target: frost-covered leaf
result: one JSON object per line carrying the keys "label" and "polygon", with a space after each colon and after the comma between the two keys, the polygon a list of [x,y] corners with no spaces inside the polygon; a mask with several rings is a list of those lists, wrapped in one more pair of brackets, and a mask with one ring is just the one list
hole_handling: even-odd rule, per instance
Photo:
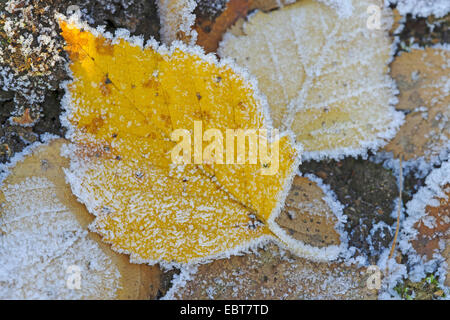
{"label": "frost-covered leaf", "polygon": [[[204,48],[208,52],[215,51],[226,29],[234,24],[238,18],[243,18],[250,12],[255,10],[270,11],[295,2],[298,0],[157,0],[161,22],[161,37],[164,43],[169,44],[175,40],[180,40],[186,43],[196,43]],[[341,13],[351,9],[351,0],[318,0],[333,7]],[[201,12],[203,8],[207,8],[205,12]],[[216,14],[218,17],[213,18]]]}
{"label": "frost-covered leaf", "polygon": [[30,113],[30,109],[28,108],[26,108],[22,116],[18,117],[12,117],[12,122],[13,122],[20,125],[26,126],[32,124],[34,120],[31,118]]}
{"label": "frost-covered leaf", "polygon": [[[242,72],[226,63],[216,61],[212,55],[205,56],[198,47],[187,47],[177,42],[169,49],[152,42],[144,48],[137,38],[130,38],[123,34],[114,38],[76,22],[61,22],[62,30],[72,62],[70,66],[75,81],[68,84],[65,105],[67,111],[65,123],[69,129],[68,137],[76,144],[66,152],[72,157],[71,169],[66,172],[73,191],[96,217],[93,227],[116,251],[130,253],[132,261],[171,265],[200,262],[208,258],[228,255],[255,245],[277,230],[274,220],[280,212],[298,162],[298,153],[290,135],[281,133],[279,140],[272,140],[279,145],[278,168],[258,158],[257,164],[204,164],[202,170],[195,164],[174,165],[170,154],[176,143],[169,138],[175,129],[184,129],[191,133],[196,123],[207,129],[217,129],[225,136],[225,129],[270,129],[270,120],[263,100],[257,96],[255,87]],[[275,168],[273,176],[261,174]]]}
{"label": "frost-covered leaf", "polygon": [[406,121],[400,129],[396,136],[384,149],[393,153],[396,158],[402,156],[406,160],[422,158],[429,162],[435,162],[441,158],[445,158],[450,148],[450,96],[449,92],[450,80],[449,76],[450,66],[450,51],[444,47],[436,48],[416,49],[410,52],[404,52],[393,61],[390,72],[396,81],[400,92],[397,108],[407,112]]}
{"label": "frost-covered leaf", "polygon": [[403,24],[404,22],[404,17],[399,13],[397,9],[393,9],[392,11],[393,21],[390,31],[390,36],[394,36],[398,34],[403,28],[402,22]]}
{"label": "frost-covered leaf", "polygon": [[202,47],[203,47],[206,52],[213,52],[217,50],[218,45],[227,29],[235,23],[239,18],[246,17],[248,11],[252,9],[251,5],[253,1],[249,0],[229,0],[226,4],[225,9],[216,17],[212,19],[205,15],[201,15],[197,14],[194,28],[198,34],[196,43]]}
{"label": "frost-covered leaf", "polygon": [[[402,229],[400,247],[404,253],[409,253],[412,265],[413,275],[416,280],[426,275],[422,272],[435,272],[437,268],[439,272],[443,272],[447,276],[446,285],[450,285],[450,279],[448,271],[448,267],[450,260],[449,256],[450,238],[450,162],[443,162],[441,167],[432,171],[426,179],[426,185],[416,193],[411,201],[407,203],[407,210],[408,218],[403,222]],[[446,270],[442,270],[442,265],[445,260],[447,264]],[[419,255],[418,259],[413,257]]]}
{"label": "frost-covered leaf", "polygon": [[307,177],[296,176],[286,200],[284,209],[275,221],[289,236],[302,242],[307,245],[312,246],[311,251],[315,250],[317,256],[337,256],[341,249],[342,223],[345,222],[342,213],[342,205],[316,182]]}
{"label": "frost-covered leaf", "polygon": [[9,0],[0,2],[0,90],[14,92],[14,110],[11,111],[11,115],[21,117],[24,113],[26,108],[29,108],[30,115],[33,120],[39,119],[39,114],[42,110],[41,104],[49,92],[58,88],[58,81],[61,81],[64,75],[64,59],[62,53],[62,43],[57,33],[57,24],[54,19],[54,8],[50,8],[42,2]]}
{"label": "frost-covered leaf", "polygon": [[450,245],[447,244],[442,254],[443,258],[444,257],[446,265],[447,265],[446,276],[444,284],[448,287],[450,287],[450,274],[448,269],[450,265]]}
{"label": "frost-covered leaf", "polygon": [[344,216],[348,219],[343,227],[346,233],[345,240],[350,248],[356,252],[355,256],[366,259],[370,263],[376,263],[385,250],[390,247],[394,235],[392,231],[395,221],[392,214],[396,209],[396,200],[398,196],[398,185],[397,180],[393,173],[379,164],[374,163],[368,160],[349,158],[339,161],[310,161],[301,165],[299,170],[308,176],[315,175],[322,180],[322,189],[326,186],[333,191],[338,202],[342,203]]}
{"label": "frost-covered leaf", "polygon": [[[256,10],[261,10],[265,12],[279,8],[281,6],[294,2],[295,0],[230,0],[225,3],[224,8],[220,8],[219,12],[216,17],[212,17],[210,12],[204,12],[196,13],[196,20],[193,28],[197,33],[197,44],[204,48],[205,52],[213,52],[217,50],[219,43],[222,39],[223,35],[228,29],[245,18],[249,12]],[[196,11],[200,11],[203,3],[210,6],[211,4],[211,0],[202,0],[199,3]]]}
{"label": "frost-covered leaf", "polygon": [[348,266],[338,263],[321,263],[295,257],[271,244],[256,253],[237,256],[224,260],[218,260],[206,265],[199,266],[196,273],[186,277],[182,274],[174,281],[174,285],[166,295],[165,299],[221,299],[225,300],[240,299],[335,299],[339,300],[362,299],[377,299],[377,290],[368,290],[367,285],[367,279],[370,274],[363,268],[358,268],[354,266]]}
{"label": "frost-covered leaf", "polygon": [[157,0],[158,8],[158,12],[160,17],[161,27],[160,33],[161,35],[161,39],[164,43],[169,44],[176,40],[181,40],[187,43],[195,42],[197,34],[193,30],[193,26],[195,22],[195,16],[193,12],[197,5],[197,0]]}
{"label": "frost-covered leaf", "polygon": [[395,4],[400,14],[405,15],[410,14],[413,16],[426,17],[430,15],[434,15],[437,17],[442,17],[450,12],[450,2],[447,0],[393,0],[389,0],[390,3]]}
{"label": "frost-covered leaf", "polygon": [[305,148],[305,158],[320,158],[325,157],[340,158],[346,155],[355,155],[363,153],[369,148],[375,149],[382,145],[394,135],[403,118],[402,114],[395,111],[391,105],[395,102],[393,81],[387,74],[389,61],[391,57],[391,41],[388,35],[391,19],[389,11],[384,11],[380,23],[380,30],[368,26],[369,15],[367,10],[370,5],[381,5],[380,1],[353,1],[353,10],[344,6],[339,11],[317,1],[307,0],[267,13],[258,12],[250,17],[243,27],[243,35],[226,34],[218,50],[220,56],[232,56],[238,64],[245,66],[257,77],[261,90],[267,96],[275,126],[291,128]]}
{"label": "frost-covered leaf", "polygon": [[446,197],[437,199],[440,203],[436,203],[436,206],[426,206],[426,216],[421,219],[413,226],[418,232],[417,238],[413,242],[413,246],[418,253],[431,259],[435,250],[439,250],[439,241],[443,240],[448,242],[450,234],[449,232],[450,228],[450,202],[449,198],[450,192],[450,184],[443,187]]}
{"label": "frost-covered leaf", "polygon": [[[69,160],[60,156],[60,147],[65,141],[61,139],[52,142],[47,146],[41,146],[14,167],[1,186],[0,195],[0,299],[147,299],[156,296],[156,292],[151,292],[150,285],[158,281],[159,270],[154,267],[130,264],[126,256],[114,252],[106,245],[102,243],[98,235],[86,232],[87,225],[93,220],[91,216],[72,194],[69,186],[65,181],[62,167],[69,165]],[[76,278],[77,267],[80,272],[80,289],[70,289],[66,283],[76,286]]]}

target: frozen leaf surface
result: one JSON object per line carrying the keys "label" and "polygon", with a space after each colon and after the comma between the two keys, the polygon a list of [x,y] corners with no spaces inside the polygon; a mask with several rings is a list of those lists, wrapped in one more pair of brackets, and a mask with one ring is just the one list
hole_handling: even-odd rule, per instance
{"label": "frozen leaf surface", "polygon": [[272,244],[268,244],[264,250],[259,250],[255,253],[232,257],[225,260],[218,260],[206,265],[199,266],[198,271],[189,277],[178,277],[165,299],[221,299],[226,300],[243,299],[335,299],[339,300],[362,299],[377,299],[377,291],[367,289],[367,279],[370,274],[363,268],[358,268],[354,266],[348,266],[338,263],[319,263],[296,257],[278,248]]}
{"label": "frozen leaf surface", "polygon": [[324,185],[320,179],[309,174],[308,177],[296,176],[290,191],[285,202],[285,207],[275,221],[280,228],[277,234],[284,234],[285,241],[289,243],[290,239],[292,238],[304,244],[303,248],[315,253],[310,256],[321,257],[322,260],[337,258],[340,252],[346,249],[346,234],[343,230],[343,223],[347,221],[342,211],[343,206],[339,203],[328,187]]}
{"label": "frozen leaf surface", "polygon": [[[161,37],[164,43],[169,44],[175,40],[180,40],[186,43],[196,43],[204,48],[208,52],[215,51],[221,38],[226,29],[235,23],[237,19],[245,17],[249,11],[258,10],[269,11],[297,1],[295,0],[157,0],[161,22]],[[318,0],[324,3],[331,6],[337,10],[339,14],[344,16],[352,9],[351,0]],[[212,16],[218,16],[211,20]]]}
{"label": "frozen leaf surface", "polygon": [[450,148],[450,96],[449,92],[450,82],[449,74],[450,66],[450,53],[446,47],[436,48],[416,49],[410,52],[404,52],[393,61],[391,68],[391,74],[396,81],[400,91],[398,108],[407,113],[406,120],[393,140],[384,149],[393,153],[394,157],[398,158],[402,155],[405,160],[411,160],[422,158],[428,162],[436,162],[441,158],[445,158]]}
{"label": "frozen leaf surface", "polygon": [[[71,193],[69,185],[65,182],[62,167],[69,164],[69,160],[60,156],[60,147],[65,141],[61,139],[53,142],[47,146],[41,146],[14,167],[0,188],[0,299],[146,299],[157,294],[150,291],[150,284],[158,279],[159,271],[153,267],[130,264],[127,257],[116,253],[102,243],[99,236],[87,232],[86,227],[92,219],[86,210]],[[76,286],[75,277],[80,270],[80,289],[70,289],[70,284]]]}
{"label": "frozen leaf surface", "polygon": [[369,148],[376,149],[393,137],[403,118],[402,114],[395,111],[391,105],[395,102],[393,81],[387,74],[389,61],[391,56],[391,43],[387,31],[392,20],[387,11],[383,11],[380,24],[380,30],[368,28],[368,6],[374,4],[382,5],[376,1],[353,1],[353,10],[339,14],[331,7],[316,1],[307,0],[267,13],[258,12],[250,17],[248,22],[243,25],[243,35],[226,34],[218,50],[220,55],[233,57],[238,64],[245,66],[257,77],[261,89],[267,97],[275,126],[291,128],[305,148],[305,158],[320,158],[325,157],[340,158],[346,155],[355,155],[363,153]]}
{"label": "frozen leaf surface", "polygon": [[340,235],[335,229],[338,222],[338,218],[329,204],[326,200],[326,196],[323,191],[316,183],[305,177],[297,176],[294,179],[293,185],[287,197],[285,207],[280,215],[277,219],[277,223],[295,238],[299,239],[306,243],[310,244],[317,247],[325,247],[331,245],[340,245]]}
{"label": "frozen leaf surface", "polygon": [[202,3],[210,4],[210,0],[204,0],[199,2],[198,9],[193,12],[196,13],[196,20],[193,28],[197,33],[197,44],[204,48],[205,52],[214,52],[217,50],[219,43],[222,39],[223,35],[229,27],[236,27],[235,24],[240,24],[250,11],[261,10],[265,12],[279,8],[281,6],[295,2],[295,0],[234,0],[224,1],[226,2],[225,6],[221,8],[215,17],[211,17],[211,13],[209,11],[205,13],[201,12]]}
{"label": "frozen leaf surface", "polygon": [[161,38],[164,43],[169,44],[176,40],[181,40],[187,43],[195,42],[196,34],[192,28],[195,22],[195,18],[194,11],[197,5],[197,0],[157,0],[158,8],[161,24]]}
{"label": "frozen leaf surface", "polygon": [[253,1],[249,0],[231,0],[226,3],[226,6],[222,12],[212,20],[209,16],[196,14],[196,19],[194,27],[198,35],[196,43],[202,47],[203,47],[206,52],[215,52],[219,43],[227,29],[235,23],[238,19],[246,16],[249,10],[251,10]]}
{"label": "frozen leaf surface", "polygon": [[413,16],[426,17],[430,15],[434,15],[437,17],[442,17],[450,12],[450,2],[446,0],[389,0],[389,2],[395,4],[400,13],[403,15],[411,14]]}
{"label": "frozen leaf surface", "polygon": [[74,192],[96,218],[92,228],[117,251],[129,253],[133,262],[160,263],[170,266],[188,263],[202,262],[207,259],[236,253],[260,242],[276,231],[274,219],[278,216],[287,193],[298,162],[297,150],[290,135],[280,133],[279,144],[279,168],[274,175],[262,175],[268,164],[259,160],[256,164],[204,164],[201,169],[198,165],[173,165],[171,151],[176,143],[169,138],[174,129],[184,129],[192,132],[196,121],[201,122],[203,129],[216,128],[225,134],[225,129],[270,129],[270,119],[266,112],[264,101],[257,97],[254,85],[236,68],[222,62],[218,63],[212,55],[205,56],[198,47],[189,48],[179,43],[168,49],[153,42],[144,48],[137,38],[130,38],[124,34],[115,38],[73,21],[60,23],[72,62],[70,66],[74,79],[67,87],[65,102],[67,112],[65,122],[69,129],[68,136],[75,144],[66,151],[71,158],[71,168],[66,173]]}
{"label": "frozen leaf surface", "polygon": [[[446,260],[447,266],[443,273],[447,275],[446,286],[450,284],[448,273],[450,234],[450,162],[447,161],[442,164],[441,168],[433,170],[426,179],[426,185],[418,191],[407,205],[407,209],[408,217],[402,226],[403,230],[400,243],[402,251],[413,256],[418,255],[419,259],[411,259],[414,265],[413,270],[424,271],[435,271],[426,269],[427,265],[433,265],[432,262],[438,263],[438,267]],[[423,265],[425,262],[425,270]]]}

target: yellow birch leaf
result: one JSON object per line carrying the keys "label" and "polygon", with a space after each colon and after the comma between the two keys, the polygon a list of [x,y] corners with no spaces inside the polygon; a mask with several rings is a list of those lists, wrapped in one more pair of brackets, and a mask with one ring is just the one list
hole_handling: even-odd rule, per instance
{"label": "yellow birch leaf", "polygon": [[[280,211],[298,164],[299,154],[290,134],[282,133],[268,144],[270,156],[278,148],[280,156],[269,161],[258,159],[257,164],[218,164],[201,161],[197,164],[195,152],[191,153],[194,164],[175,165],[171,155],[177,143],[170,138],[174,130],[181,129],[190,135],[195,150],[198,130],[217,129],[226,141],[226,129],[252,129],[261,131],[271,128],[264,101],[257,96],[254,84],[238,69],[224,62],[217,62],[212,55],[205,56],[198,47],[187,47],[178,42],[168,49],[153,42],[143,48],[138,39],[124,35],[113,38],[73,20],[61,22],[62,33],[72,62],[70,66],[74,80],[68,84],[65,98],[66,116],[64,122],[69,129],[68,136],[74,145],[66,151],[71,158],[71,168],[65,172],[74,193],[96,218],[92,226],[116,251],[129,253],[133,262],[158,263],[168,266],[198,262],[239,252],[259,243],[273,234],[275,219]],[[200,133],[200,151],[209,147]],[[225,156],[226,152],[217,151],[213,157]],[[247,143],[244,154],[251,152]],[[269,171],[273,171],[273,175],[263,175]],[[233,144],[233,153],[238,148]]]}
{"label": "yellow birch leaf", "polygon": [[[346,6],[338,10],[318,1],[306,0],[267,13],[258,12],[251,16],[243,26],[242,34],[226,33],[217,51],[221,57],[232,57],[239,65],[247,67],[258,80],[261,90],[267,97],[275,127],[292,129],[298,141],[302,143],[305,150],[304,159],[339,158],[349,155],[363,154],[368,149],[376,149],[393,137],[403,118],[402,114],[395,111],[392,105],[395,100],[393,80],[388,77],[388,64],[391,57],[391,41],[388,35],[387,18],[382,8],[382,1],[369,0],[352,1],[353,7],[352,12]],[[368,7],[376,10],[371,15]]]}

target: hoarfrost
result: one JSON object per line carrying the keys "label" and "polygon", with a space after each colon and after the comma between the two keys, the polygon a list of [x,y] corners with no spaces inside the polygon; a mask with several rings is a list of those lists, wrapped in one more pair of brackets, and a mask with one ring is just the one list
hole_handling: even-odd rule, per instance
{"label": "hoarfrost", "polygon": [[[55,186],[45,178],[31,177],[18,184],[3,186],[2,190],[6,200],[2,208],[2,214],[0,218],[0,230],[2,234],[0,240],[0,299],[66,299],[113,298],[118,285],[119,272],[110,259],[98,246],[94,241],[89,239],[87,231],[82,228],[75,216],[57,199]],[[80,272],[80,289],[67,285],[71,271],[71,266],[76,266]]]}
{"label": "hoarfrost", "polygon": [[385,0],[386,4],[395,4],[398,10],[401,15],[405,15],[410,14],[414,16],[425,17],[430,15],[434,15],[438,18],[445,16],[450,10],[450,2],[447,0]]}
{"label": "hoarfrost", "polygon": [[[443,189],[450,184],[450,162],[443,162],[441,167],[432,171],[425,180],[425,185],[416,193],[411,201],[406,204],[408,216],[402,224],[401,231],[399,235],[399,247],[403,254],[408,255],[409,277],[412,281],[418,281],[424,277],[426,273],[439,271],[441,277],[440,282],[444,281],[447,271],[445,267],[445,259],[440,252],[444,252],[445,246],[449,244],[442,240],[431,257],[426,257],[418,254],[411,241],[417,240],[419,232],[417,228],[422,224],[426,227],[439,227],[449,219],[442,216],[442,223],[438,225],[435,217],[430,216],[426,208],[431,208],[441,205],[437,199],[448,199],[449,190]],[[444,240],[449,234],[448,228],[444,234],[437,233],[433,236],[442,236]],[[441,213],[445,216],[445,211]]]}
{"label": "hoarfrost", "polygon": [[163,43],[170,45],[174,40],[185,40],[190,43],[195,43],[196,37],[197,36],[196,31],[191,29],[195,22],[195,16],[194,11],[197,6],[197,0],[157,0],[161,24],[161,28],[160,32]]}
{"label": "hoarfrost", "polygon": [[368,149],[374,150],[383,145],[392,138],[403,121],[403,114],[394,110],[393,106],[397,101],[395,95],[397,91],[395,83],[387,74],[387,64],[391,61],[394,48],[387,34],[392,24],[392,17],[389,9],[381,10],[380,31],[369,28],[367,23],[369,16],[366,10],[369,5],[380,3],[375,1],[352,1],[353,13],[347,18],[339,17],[334,9],[313,1],[303,1],[266,14],[261,12],[252,15],[244,26],[241,34],[226,33],[217,53],[222,57],[230,56],[256,76],[263,93],[267,96],[275,126],[283,128],[291,128],[304,146],[303,159],[321,159],[326,157],[340,159],[348,155],[365,155]]}
{"label": "hoarfrost", "polygon": [[24,1],[8,0],[5,5],[5,11],[0,12],[0,25],[4,32],[0,34],[2,45],[0,49],[0,90],[16,92],[14,101],[17,107],[14,114],[19,115],[23,113],[25,107],[32,107],[36,112],[36,105],[44,101],[46,90],[57,90],[57,82],[65,62],[61,54],[62,46],[52,12],[49,8],[39,8],[31,1]]}
{"label": "hoarfrost", "polygon": [[[271,236],[266,225],[258,224],[255,229],[249,216],[250,210],[241,203],[247,201],[252,206],[262,206],[261,202],[250,199],[251,195],[262,195],[261,186],[275,181],[270,206],[263,206],[268,218],[277,215],[281,209],[300,158],[295,155],[301,146],[294,145],[291,133],[285,132],[280,134],[285,149],[279,155],[285,158],[279,170],[267,182],[257,174],[253,175],[258,183],[251,179],[244,184],[246,193],[241,188],[239,175],[223,171],[221,166],[215,172],[215,178],[197,165],[176,165],[172,162],[170,149],[176,144],[167,138],[173,128],[170,121],[179,116],[180,125],[192,126],[192,118],[202,120],[202,111],[194,112],[193,118],[187,117],[183,112],[192,112],[188,107],[200,108],[200,104],[182,102],[187,105],[185,109],[161,100],[159,85],[164,86],[171,97],[186,96],[198,103],[200,96],[206,97],[222,90],[222,83],[226,82],[230,89],[249,101],[245,113],[239,120],[244,126],[251,125],[271,129],[266,102],[258,93],[255,82],[240,68],[226,60],[218,61],[214,55],[205,55],[199,46],[188,46],[178,41],[168,47],[152,41],[148,42],[144,51],[142,39],[121,30],[113,36],[101,28],[93,29],[75,17],[70,17],[62,26],[64,36],[68,42],[76,42],[77,38],[71,34],[80,30],[93,42],[100,38],[130,53],[127,62],[119,61],[105,73],[100,67],[94,70],[100,78],[105,77],[119,87],[134,86],[135,81],[143,82],[143,78],[152,75],[157,67],[153,63],[158,57],[165,61],[164,74],[158,76],[158,87],[148,90],[141,85],[141,98],[153,102],[155,115],[168,119],[162,122],[153,118],[142,122],[142,117],[135,112],[143,112],[144,105],[134,105],[121,99],[120,89],[105,96],[97,87],[86,94],[84,84],[90,85],[92,81],[82,73],[73,75],[74,81],[66,84],[66,94],[62,100],[65,111],[60,120],[68,129],[67,136],[74,144],[65,151],[71,159],[71,166],[65,173],[73,192],[96,218],[90,229],[101,234],[117,252],[130,254],[130,261],[137,263],[159,264],[166,268],[180,267],[186,264],[204,263],[215,259],[245,252],[266,242]],[[102,137],[85,131],[76,120],[78,116],[88,119],[96,114],[92,114],[92,106],[98,106],[101,114],[115,115],[116,122],[105,121],[101,126],[111,132]],[[142,70],[142,53],[148,63],[152,63],[144,73],[137,71],[134,75],[138,80],[123,72],[122,65]],[[226,121],[231,120],[228,113],[222,111],[210,119],[213,125],[222,127]],[[136,139],[131,128],[152,132],[156,139]],[[191,85],[204,75],[217,86]],[[89,53],[95,56],[96,65],[102,60],[100,49]],[[181,64],[192,70],[187,74],[179,71]],[[174,107],[178,112],[174,114],[166,114],[168,108]],[[80,60],[75,60],[71,66],[76,70]],[[224,182],[233,188],[232,192],[227,192]],[[224,96],[224,105],[229,106],[228,96]],[[98,148],[98,158],[91,152]],[[192,67],[194,62],[203,68]],[[131,115],[123,110],[134,110]],[[219,78],[214,72],[223,72]],[[105,146],[104,138],[109,140]]]}
{"label": "hoarfrost", "polygon": [[200,265],[195,273],[182,277],[188,281],[180,282],[176,281],[165,299],[367,299],[374,298],[374,294],[367,289],[365,280],[366,274],[365,269],[354,266],[346,266],[339,263],[317,263],[295,257],[272,244],[268,244],[265,248],[257,253],[240,257],[234,257],[229,260],[218,260],[209,265]]}

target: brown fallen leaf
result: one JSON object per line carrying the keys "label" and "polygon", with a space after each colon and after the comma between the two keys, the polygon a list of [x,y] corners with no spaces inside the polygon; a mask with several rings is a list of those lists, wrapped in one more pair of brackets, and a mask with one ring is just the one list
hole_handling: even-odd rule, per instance
{"label": "brown fallen leaf", "polygon": [[[445,249],[443,253],[443,257],[446,259],[446,263],[448,267],[450,264],[450,245],[447,244]],[[446,278],[444,284],[448,287],[450,287],[450,275],[447,269],[447,273]]]}
{"label": "brown fallen leaf", "polygon": [[[19,270],[12,270],[20,277],[22,286],[13,283],[2,288],[8,292],[22,293],[16,298],[51,298],[110,299],[148,299],[156,297],[161,273],[158,267],[130,264],[128,256],[112,251],[108,245],[103,243],[97,234],[84,232],[93,218],[72,193],[70,187],[65,181],[63,169],[69,166],[69,160],[60,155],[61,146],[67,141],[58,139],[45,146],[41,146],[13,168],[0,189],[0,203],[3,203],[0,212],[0,227],[4,237],[21,235],[25,238],[33,236],[44,244],[62,228],[71,229],[63,232],[64,240],[46,244],[52,248],[36,247],[37,251],[30,252],[29,246],[20,259],[24,260]],[[67,275],[65,263],[81,266],[81,288],[72,292],[65,287]],[[45,267],[40,274],[39,265],[30,265],[28,270],[27,262],[31,263],[32,258],[43,259]],[[66,238],[75,234],[80,236],[72,245],[64,248]],[[2,249],[0,244],[0,252],[8,252],[4,250],[25,250],[21,247]],[[51,257],[51,252],[56,253],[63,250],[60,256]],[[42,237],[36,236],[36,230],[43,230]],[[11,243],[6,240],[2,244]],[[41,279],[47,279],[43,283]]]}
{"label": "brown fallen leaf", "polygon": [[[428,260],[433,258],[433,254],[437,253],[441,254],[446,261],[448,267],[450,264],[450,183],[443,188],[446,192],[447,198],[442,198],[438,199],[440,205],[436,206],[426,206],[426,219],[434,219],[433,227],[427,226],[423,219],[417,222],[414,227],[418,232],[417,238],[412,241],[412,245],[419,255],[424,256]],[[447,273],[445,283],[446,286],[450,286],[450,275],[447,268]],[[441,240],[445,243],[444,248],[440,247]]]}
{"label": "brown fallen leaf", "polygon": [[414,227],[418,232],[417,238],[412,241],[413,247],[420,255],[425,256],[429,259],[431,259],[435,251],[439,249],[439,243],[440,239],[450,240],[450,183],[443,188],[443,190],[447,190],[447,198],[438,198],[439,204],[438,206],[432,206],[428,205],[426,208],[426,219],[434,221],[432,225],[425,223],[423,218],[414,224]]}
{"label": "brown fallen leaf", "polygon": [[299,0],[252,0],[251,3],[251,10],[253,10],[257,9],[266,12],[276,9],[277,9],[286,5],[292,4],[298,1]]}
{"label": "brown fallen leaf", "polygon": [[243,299],[342,299],[348,300],[353,299],[377,299],[377,291],[367,289],[367,279],[370,274],[363,268],[358,268],[354,266],[345,266],[339,263],[319,263],[296,257],[279,249],[276,245],[270,244],[256,253],[240,256],[234,256],[229,259],[217,260],[209,264],[199,266],[198,270],[185,284],[180,282],[173,287],[166,298],[187,299],[222,299],[226,300]]}
{"label": "brown fallen leaf", "polygon": [[221,40],[223,35],[229,27],[235,23],[238,19],[246,17],[251,6],[252,0],[230,0],[227,4],[223,12],[217,17],[213,19],[206,15],[201,15],[197,14],[194,28],[197,32],[197,44],[203,47],[206,52],[212,52],[216,51],[218,44]]}
{"label": "brown fallen leaf", "polygon": [[450,259],[450,161],[442,163],[441,167],[432,171],[426,179],[425,186],[421,187],[410,202],[407,205],[407,219],[402,223],[403,233],[401,239],[400,246],[404,254],[417,254],[421,257],[423,262],[437,259],[437,261],[447,260],[447,268],[445,284],[450,285],[450,278],[448,270]]}
{"label": "brown fallen leaf", "polygon": [[335,228],[338,221],[337,217],[324,199],[325,195],[323,190],[314,182],[307,178],[299,176],[296,176],[285,203],[285,207],[281,214],[277,217],[276,221],[290,236],[307,244],[312,246],[321,248],[332,245],[340,245],[340,236]]}
{"label": "brown fallen leaf", "polygon": [[34,121],[31,116],[30,113],[30,108],[26,108],[23,113],[20,117],[13,117],[12,120],[15,123],[21,125],[29,125],[33,123]]}
{"label": "brown fallen leaf", "polygon": [[410,52],[404,52],[393,61],[391,68],[391,73],[396,82],[400,92],[397,108],[407,112],[406,120],[395,137],[383,150],[393,152],[395,158],[399,158],[401,154],[405,160],[415,159],[422,157],[427,161],[431,161],[447,150],[448,153],[450,134],[450,96],[448,91],[450,58],[450,53],[447,49],[435,48],[428,48],[424,49],[416,49]]}
{"label": "brown fallen leaf", "polygon": [[195,18],[194,11],[197,5],[196,0],[158,0],[157,3],[161,26],[161,39],[163,43],[168,44],[176,40],[180,40],[186,43],[195,42],[196,34],[192,32],[192,28],[195,22]]}
{"label": "brown fallen leaf", "polygon": [[393,17],[393,23],[389,33],[392,36],[396,35],[400,26],[401,25],[404,18],[399,12],[397,9],[393,9],[392,11]]}
{"label": "brown fallen leaf", "polygon": [[196,14],[196,20],[193,28],[198,34],[196,43],[204,48],[205,52],[214,52],[217,50],[219,43],[222,39],[224,33],[231,27],[237,23],[242,24],[249,13],[256,9],[266,12],[280,7],[281,6],[296,1],[282,0],[229,0],[226,5],[225,9],[219,13],[218,17],[212,17],[209,15]]}

